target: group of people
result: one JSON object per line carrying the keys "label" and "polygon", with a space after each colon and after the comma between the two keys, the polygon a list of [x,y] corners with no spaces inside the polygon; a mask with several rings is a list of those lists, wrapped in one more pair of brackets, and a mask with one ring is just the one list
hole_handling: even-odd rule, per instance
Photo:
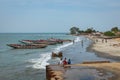
{"label": "group of people", "polygon": [[58,64],[61,65],[66,66],[64,65],[71,64],[71,60],[69,58],[67,61],[67,57],[66,59],[65,57],[63,61],[62,58],[61,58]]}

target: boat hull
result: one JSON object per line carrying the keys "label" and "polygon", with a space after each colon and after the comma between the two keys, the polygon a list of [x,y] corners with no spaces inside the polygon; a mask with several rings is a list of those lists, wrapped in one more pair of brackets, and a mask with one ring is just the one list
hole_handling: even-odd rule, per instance
{"label": "boat hull", "polygon": [[25,44],[41,44],[54,45],[58,43],[54,41],[41,40],[23,40],[18,42],[21,42]]}
{"label": "boat hull", "polygon": [[35,49],[44,48],[48,46],[44,44],[39,45],[37,44],[26,45],[18,44],[6,44],[9,46],[15,49]]}

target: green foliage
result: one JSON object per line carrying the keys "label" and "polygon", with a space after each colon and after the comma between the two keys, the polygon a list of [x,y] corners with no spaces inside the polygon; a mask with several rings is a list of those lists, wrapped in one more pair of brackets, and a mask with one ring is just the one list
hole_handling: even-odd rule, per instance
{"label": "green foliage", "polygon": [[104,35],[107,36],[115,36],[115,34],[114,33],[110,31],[108,31],[104,32]]}
{"label": "green foliage", "polygon": [[79,32],[79,28],[75,27],[71,27],[73,28],[70,28],[70,34],[78,34]]}
{"label": "green foliage", "polygon": [[[71,27],[70,30],[70,34],[83,34],[81,33],[85,34],[83,33],[87,34],[85,33],[90,34],[94,32],[100,32],[95,30],[91,27],[92,28],[88,28],[85,30],[81,30],[77,27]],[[120,33],[120,31],[118,27],[114,27],[112,28],[110,29],[112,30],[104,32],[104,35],[107,36],[120,36],[120,34],[118,34],[118,31]]]}
{"label": "green foliage", "polygon": [[88,28],[85,32],[85,33],[89,33],[96,32],[96,31],[92,29],[94,28]]}
{"label": "green foliage", "polygon": [[81,30],[79,30],[78,33],[85,33],[85,31]]}
{"label": "green foliage", "polygon": [[88,28],[88,29],[84,31],[82,30],[78,30],[80,29],[76,27],[72,27],[71,29],[70,27],[70,34],[79,34],[84,33],[88,33],[97,32],[92,28]]}
{"label": "green foliage", "polygon": [[118,27],[113,27],[111,30],[112,32],[117,33],[119,31]]}

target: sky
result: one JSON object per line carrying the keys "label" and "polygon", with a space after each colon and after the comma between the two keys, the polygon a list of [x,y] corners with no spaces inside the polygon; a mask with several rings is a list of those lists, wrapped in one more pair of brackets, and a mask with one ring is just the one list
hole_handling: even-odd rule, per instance
{"label": "sky", "polygon": [[96,30],[101,31],[105,31],[109,30],[113,27],[117,27],[120,28],[120,0],[0,0],[0,33],[33,33],[52,32],[69,32],[69,29],[74,26],[77,27],[81,30],[85,30],[88,28],[93,28]]}

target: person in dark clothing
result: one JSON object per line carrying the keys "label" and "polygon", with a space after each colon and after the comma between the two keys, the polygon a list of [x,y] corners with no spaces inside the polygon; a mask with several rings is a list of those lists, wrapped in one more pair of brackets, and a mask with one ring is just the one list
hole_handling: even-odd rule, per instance
{"label": "person in dark clothing", "polygon": [[71,64],[71,60],[69,58],[68,60],[68,64]]}

